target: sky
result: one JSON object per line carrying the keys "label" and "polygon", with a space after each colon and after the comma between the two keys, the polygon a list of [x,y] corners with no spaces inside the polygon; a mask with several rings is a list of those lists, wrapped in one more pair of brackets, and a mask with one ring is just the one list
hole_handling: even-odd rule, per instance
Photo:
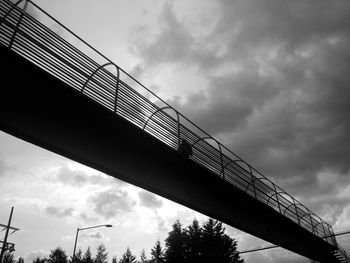
{"label": "sky", "polygon": [[[350,53],[350,2],[346,0],[294,0],[290,1],[272,0],[149,0],[145,1],[129,0],[33,0],[40,6],[139,80],[189,118],[333,226],[335,232],[350,230]],[[85,249],[89,244],[94,252],[100,242],[104,243],[112,256],[120,257],[128,245],[137,256],[144,247],[147,253],[158,239],[163,242],[176,218],[186,227],[195,217],[202,223],[208,217],[170,201],[8,135],[0,131],[0,223],[6,223],[11,206],[15,207],[13,225],[21,230],[10,236],[9,241],[16,243],[16,256],[23,256],[27,262],[39,255],[47,255],[51,249],[60,246],[71,254],[73,249],[76,228],[111,223],[114,228],[101,228],[80,233],[78,245]],[[282,249],[246,254],[243,258],[249,263],[280,262],[309,262],[305,258]],[[238,240],[238,250],[263,246],[268,243],[226,225],[227,232]],[[338,237],[339,244],[350,251],[350,236]]]}

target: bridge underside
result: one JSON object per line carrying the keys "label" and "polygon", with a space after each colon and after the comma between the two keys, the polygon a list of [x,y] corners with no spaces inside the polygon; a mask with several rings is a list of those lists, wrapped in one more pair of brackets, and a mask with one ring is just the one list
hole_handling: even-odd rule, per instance
{"label": "bridge underside", "polygon": [[195,163],[185,158],[153,137],[84,96],[21,57],[1,46],[0,50],[2,83],[0,99],[0,129],[12,135],[110,175],[145,189],[193,209],[253,235],[297,253],[321,262],[336,262],[330,253],[335,248],[270,208],[241,191]]}

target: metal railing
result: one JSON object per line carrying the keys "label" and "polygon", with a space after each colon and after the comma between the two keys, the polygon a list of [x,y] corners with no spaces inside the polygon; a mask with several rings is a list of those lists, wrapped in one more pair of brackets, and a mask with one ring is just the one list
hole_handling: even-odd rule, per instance
{"label": "metal railing", "polygon": [[33,2],[29,0],[20,0],[14,3],[8,0],[0,0],[0,43],[48,72],[57,78],[109,110],[124,118],[155,137],[173,149],[178,150],[182,139],[186,139],[192,147],[193,153],[190,159],[205,167],[224,180],[270,207],[304,228],[336,247],[337,243],[334,237],[332,227],[298,201],[259,172],[167,103],[133,77],[70,30]]}
{"label": "metal railing", "polygon": [[350,262],[350,256],[346,251],[344,248],[342,248],[338,243],[337,250],[334,251],[334,254],[339,261],[342,262]]}

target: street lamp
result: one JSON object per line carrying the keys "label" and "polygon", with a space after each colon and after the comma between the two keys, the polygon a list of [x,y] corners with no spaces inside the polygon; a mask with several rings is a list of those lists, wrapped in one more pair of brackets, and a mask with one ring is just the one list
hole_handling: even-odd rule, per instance
{"label": "street lamp", "polygon": [[113,226],[109,224],[104,224],[106,225],[100,225],[88,227],[82,228],[77,228],[75,241],[73,253],[73,257],[72,262],[74,263],[75,261],[75,254],[77,242],[79,231],[90,229],[94,228],[105,227],[109,228]]}

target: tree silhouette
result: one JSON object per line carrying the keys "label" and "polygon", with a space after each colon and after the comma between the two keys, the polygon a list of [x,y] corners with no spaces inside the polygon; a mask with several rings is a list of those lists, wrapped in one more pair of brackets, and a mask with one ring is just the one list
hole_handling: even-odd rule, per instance
{"label": "tree silhouette", "polygon": [[196,219],[194,219],[191,225],[184,229],[178,219],[174,224],[172,231],[169,232],[165,242],[166,247],[165,254],[165,263],[172,263],[182,262],[186,263],[240,263],[244,262],[239,256],[237,249],[237,242],[232,238],[225,234],[225,229],[222,225],[222,223],[213,219],[208,219],[201,227]]}
{"label": "tree silhouette", "polygon": [[162,246],[161,248],[161,244],[159,240],[160,239],[158,239],[155,245],[151,250],[151,255],[153,260],[154,259],[157,263],[161,263],[164,262],[164,254]]}
{"label": "tree silhouette", "polygon": [[144,249],[142,249],[140,256],[140,262],[143,263],[147,262],[147,259],[146,254]]}
{"label": "tree silhouette", "polygon": [[122,256],[122,257],[119,261],[119,263],[136,263],[136,258],[132,253],[129,247],[127,247],[126,251]]}
{"label": "tree silhouette", "polygon": [[165,258],[167,263],[173,263],[184,262],[185,260],[185,244],[184,246],[185,240],[185,233],[182,228],[182,226],[179,220],[177,220],[173,225],[173,229],[168,234],[168,236],[165,241],[166,250],[165,254]]}
{"label": "tree silhouette", "polygon": [[217,221],[213,219],[209,219],[208,221],[203,224],[202,242],[202,255],[204,260],[206,260],[202,262],[209,262],[232,263],[240,263],[245,261],[240,259],[239,255],[236,249],[237,243],[236,241],[225,234],[225,229],[222,225],[222,223]]}
{"label": "tree silhouette", "polygon": [[[81,263],[83,262],[82,251],[80,247],[78,250],[79,251],[75,253],[74,259],[73,260],[73,255],[71,258],[71,262],[73,263]],[[74,262],[72,261],[74,260]]]}
{"label": "tree silhouette", "polygon": [[106,247],[102,244],[100,244],[97,249],[97,253],[95,259],[94,258],[94,263],[107,263],[108,261],[108,253],[106,251]]}
{"label": "tree silhouette", "polygon": [[48,260],[46,258],[42,258],[38,257],[34,260],[33,259],[33,263],[46,263]]}
{"label": "tree silhouette", "polygon": [[93,260],[90,248],[90,246],[89,246],[86,251],[83,257],[82,262],[85,263],[94,263],[94,260]]}
{"label": "tree silhouette", "polygon": [[186,262],[193,263],[198,263],[202,261],[202,254],[203,232],[200,225],[199,224],[198,220],[194,219],[191,225],[187,227],[186,231],[185,246],[185,256]]}
{"label": "tree silhouette", "polygon": [[65,251],[62,248],[58,247],[53,250],[51,250],[51,252],[49,256],[48,261],[50,263],[68,263],[67,255]]}
{"label": "tree silhouette", "polygon": [[[149,262],[156,263],[241,263],[245,262],[241,259],[237,250],[237,241],[225,234],[225,229],[220,221],[209,219],[200,226],[198,220],[194,219],[190,226],[183,228],[179,220],[174,223],[170,232],[165,240],[165,251],[162,247],[159,238],[151,250],[151,260],[147,260],[145,250],[143,249],[140,256],[141,261],[136,261],[136,257],[132,253],[129,246],[118,262],[116,257],[112,257],[112,263],[145,263]],[[71,263],[108,263],[108,254],[104,245],[100,244],[97,249],[97,253],[95,258],[92,257],[90,247],[88,247],[83,257],[81,247],[75,255],[75,262],[68,261]],[[32,263],[68,263],[66,252],[62,248],[58,247],[50,252],[48,259],[35,258]],[[5,252],[5,256],[2,263],[23,263],[22,257],[16,262],[11,252]]]}
{"label": "tree silhouette", "polygon": [[2,263],[15,263],[13,252],[7,251],[5,251],[3,255],[3,258]]}

